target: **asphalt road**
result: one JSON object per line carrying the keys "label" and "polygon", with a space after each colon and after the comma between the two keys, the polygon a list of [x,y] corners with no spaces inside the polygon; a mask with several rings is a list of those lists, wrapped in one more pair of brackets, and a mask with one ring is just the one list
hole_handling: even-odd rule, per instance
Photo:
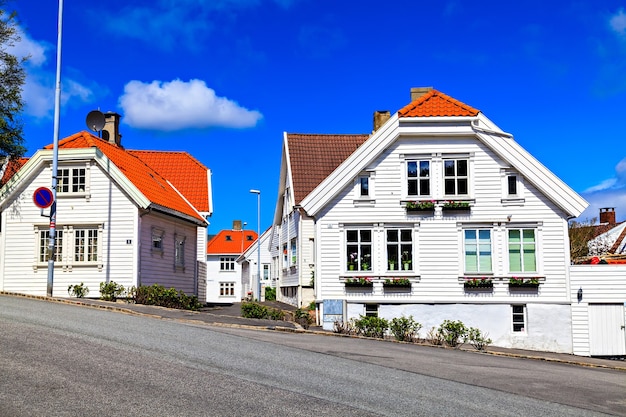
{"label": "asphalt road", "polygon": [[117,312],[15,297],[0,297],[0,416],[189,416],[324,416],[412,415],[445,416],[569,416],[626,415],[626,373],[614,370],[589,368],[410,345],[307,334],[295,334],[224,328],[122,314]]}

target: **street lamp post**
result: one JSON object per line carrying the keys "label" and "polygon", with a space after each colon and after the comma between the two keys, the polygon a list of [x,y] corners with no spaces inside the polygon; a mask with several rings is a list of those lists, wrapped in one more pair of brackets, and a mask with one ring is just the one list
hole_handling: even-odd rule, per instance
{"label": "street lamp post", "polygon": [[260,212],[261,214],[260,204],[261,190],[251,189],[249,193],[257,194],[257,214],[258,218],[257,219],[257,280],[258,284],[257,287],[257,291],[258,301],[261,302],[261,277],[260,279],[261,271],[261,267],[260,238],[261,237],[260,230],[260,223],[261,219]]}

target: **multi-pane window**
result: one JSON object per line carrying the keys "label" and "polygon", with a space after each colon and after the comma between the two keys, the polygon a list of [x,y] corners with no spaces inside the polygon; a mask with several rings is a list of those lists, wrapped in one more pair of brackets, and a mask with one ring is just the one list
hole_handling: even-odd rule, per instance
{"label": "multi-pane window", "polygon": [[86,168],[64,168],[57,170],[57,192],[62,193],[78,193],[85,192],[86,176]]}
{"label": "multi-pane window", "polygon": [[235,258],[233,257],[220,257],[220,270],[223,271],[234,271],[235,269]]}
{"label": "multi-pane window", "polygon": [[491,230],[486,229],[468,229],[464,231],[464,247],[465,269],[465,273],[477,273],[492,272],[492,266]]}
{"label": "multi-pane window", "polygon": [[74,229],[74,262],[94,262],[98,260],[98,229]]}
{"label": "multi-pane window", "polygon": [[365,307],[365,316],[368,317],[378,317],[378,304],[366,304]]}
{"label": "multi-pane window", "polygon": [[220,282],[220,296],[234,296],[235,294],[235,283],[233,282]]}
{"label": "multi-pane window", "polygon": [[366,271],[371,270],[372,240],[372,231],[368,229],[359,229],[355,230],[346,230],[346,247],[347,265],[349,270],[353,270]]}
{"label": "multi-pane window", "polygon": [[400,269],[411,270],[413,261],[413,234],[411,229],[388,229],[386,232],[387,258],[387,266],[389,271],[395,271]]}
{"label": "multi-pane window", "polygon": [[407,194],[410,196],[426,196],[430,195],[430,161],[424,160],[418,161],[407,161]]}
{"label": "multi-pane window", "polygon": [[268,280],[270,277],[270,264],[263,264],[262,267],[263,280]]}
{"label": "multi-pane window", "polygon": [[446,159],[444,162],[444,193],[448,196],[463,196],[468,195],[469,191],[468,186],[469,182],[468,159]]}
{"label": "multi-pane window", "polygon": [[[39,262],[46,262],[49,260],[48,255],[48,248],[49,244],[50,234],[49,230],[39,230],[39,254],[38,258]],[[63,230],[55,230],[55,253],[54,262],[62,262],[63,237]]]}
{"label": "multi-pane window", "polygon": [[185,265],[185,260],[184,256],[185,248],[185,237],[181,236],[175,236],[175,251],[174,255],[175,259],[175,267],[179,268],[183,268]]}
{"label": "multi-pane window", "polygon": [[525,324],[526,318],[525,310],[526,310],[524,305],[512,305],[512,324],[513,332],[525,332],[525,328],[526,328]]}
{"label": "multi-pane window", "polygon": [[536,272],[537,268],[536,255],[536,248],[535,229],[509,229],[508,234],[509,268],[510,272]]}

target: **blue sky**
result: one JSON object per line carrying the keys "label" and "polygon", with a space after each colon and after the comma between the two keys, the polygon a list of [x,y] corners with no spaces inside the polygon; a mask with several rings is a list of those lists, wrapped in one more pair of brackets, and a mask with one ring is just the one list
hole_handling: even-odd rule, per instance
{"label": "blue sky", "polygon": [[[122,143],[126,148],[187,151],[213,171],[214,211],[208,233],[230,228],[235,218],[247,222],[248,228],[257,229],[257,197],[248,190],[261,189],[262,230],[270,226],[276,201],[283,133],[370,133],[374,110],[389,110],[393,113],[410,101],[410,87],[431,86],[481,111],[592,204],[579,219],[597,217],[598,207],[616,207],[618,221],[626,218],[626,1],[421,2],[402,0],[396,2],[316,0],[115,0],[103,2],[64,0],[63,26],[61,138],[86,129],[85,118],[90,110],[115,111],[122,115]],[[28,55],[24,121],[27,156],[53,141],[53,123],[58,3],[50,0],[12,0],[6,7],[17,11],[23,34],[13,53]]]}

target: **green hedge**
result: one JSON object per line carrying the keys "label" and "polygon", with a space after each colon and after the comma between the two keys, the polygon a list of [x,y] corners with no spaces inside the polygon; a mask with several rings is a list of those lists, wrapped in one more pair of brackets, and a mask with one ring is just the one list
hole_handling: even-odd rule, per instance
{"label": "green hedge", "polygon": [[183,291],[179,291],[174,288],[167,289],[163,286],[159,284],[154,284],[151,286],[140,286],[136,289],[135,298],[136,304],[154,305],[172,308],[191,310],[197,310],[202,306],[195,295],[186,295]]}

